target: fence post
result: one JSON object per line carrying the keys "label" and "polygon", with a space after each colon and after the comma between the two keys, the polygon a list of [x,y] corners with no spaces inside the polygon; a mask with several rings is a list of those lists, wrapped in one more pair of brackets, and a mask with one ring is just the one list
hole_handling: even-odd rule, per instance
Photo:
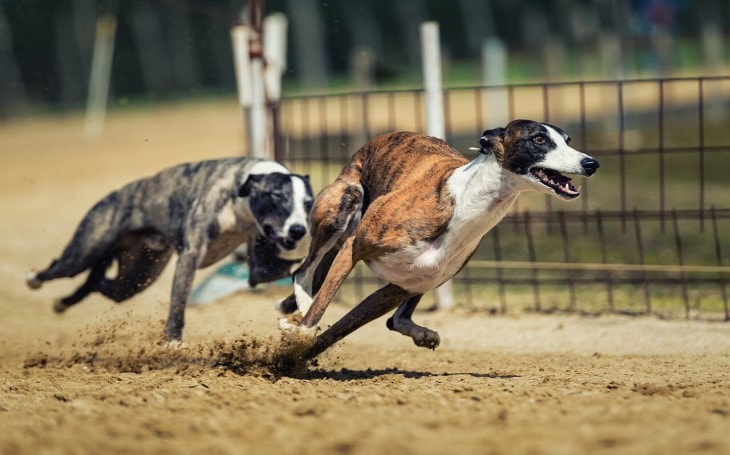
{"label": "fence post", "polygon": [[117,25],[115,16],[111,14],[105,14],[98,19],[96,25],[96,31],[86,110],[84,129],[84,136],[87,140],[100,138],[103,133],[109,90],[116,29]]}
{"label": "fence post", "polygon": [[264,81],[266,92],[266,101],[268,120],[266,133],[269,143],[268,158],[279,159],[281,154],[279,143],[279,103],[281,99],[281,80],[286,68],[287,41],[286,43],[288,21],[285,15],[281,13],[274,13],[264,18],[263,34],[264,32],[263,54],[266,64],[264,72]]}
{"label": "fence post", "polygon": [[424,80],[426,118],[426,127],[428,135],[444,139],[445,134],[442,79],[440,47],[439,26],[437,22],[430,21],[422,23],[420,29],[423,59],[422,60]]}
{"label": "fence post", "polygon": [[250,113],[252,101],[251,63],[249,57],[249,29],[247,25],[240,23],[233,26],[231,30],[231,36],[238,97],[244,119],[244,131],[246,134],[246,139],[250,145],[251,118]]}
{"label": "fence post", "polygon": [[[262,21],[261,1],[251,1],[249,16],[249,24],[236,24],[231,31],[239,101],[246,119],[245,128],[249,145],[248,154],[254,157],[274,159],[275,155],[276,133],[276,105],[281,95],[281,86],[280,79],[286,67],[286,35],[287,19],[281,14],[274,14]],[[266,34],[266,38],[269,42],[265,49],[263,44],[264,24],[271,29]]]}
{"label": "fence post", "polygon": [[273,147],[269,135],[265,82],[264,76],[265,66],[263,50],[263,27],[261,13],[261,3],[253,0],[250,5],[249,54],[251,69],[251,93],[252,103],[250,113],[250,156],[262,158],[273,158]]}
{"label": "fence post", "polygon": [[484,101],[488,115],[489,126],[504,126],[509,120],[507,94],[505,88],[495,88],[505,85],[506,77],[506,49],[504,43],[499,38],[491,37],[484,41],[482,48],[482,62],[483,84],[487,86],[485,94]]}
{"label": "fence post", "polygon": [[[439,26],[437,22],[430,21],[421,24],[420,29],[425,98],[426,124],[426,131],[428,135],[445,139],[444,113],[440,47]],[[453,289],[452,282],[448,281],[435,290],[436,304],[438,309],[445,309],[453,306]]]}

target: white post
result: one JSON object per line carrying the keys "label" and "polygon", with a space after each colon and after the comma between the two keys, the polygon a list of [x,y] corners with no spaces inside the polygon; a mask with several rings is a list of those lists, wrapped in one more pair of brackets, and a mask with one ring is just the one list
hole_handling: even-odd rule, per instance
{"label": "white post", "polygon": [[269,102],[278,103],[281,97],[281,78],[286,70],[287,36],[287,31],[288,21],[285,15],[281,13],[274,13],[264,18],[264,57],[266,61],[265,78],[265,84]]}
{"label": "white post", "polygon": [[438,22],[423,22],[420,28],[422,51],[423,59],[422,59],[424,79],[426,120],[427,134],[443,139],[445,135],[443,105],[443,96],[441,66],[439,29]]}
{"label": "white post", "polygon": [[[491,37],[485,40],[482,46],[482,61],[483,83],[487,87],[502,86],[506,83],[506,51],[505,46],[499,38]],[[492,127],[503,126],[509,121],[507,91],[503,88],[487,88],[485,93],[484,100],[487,113],[487,117],[488,125],[482,125],[486,130],[486,126]]]}
{"label": "white post", "polygon": [[606,78],[620,80],[624,79],[625,75],[625,71],[622,53],[622,45],[620,35],[610,32],[603,32],[600,36],[599,41],[602,66],[602,76]]}
{"label": "white post", "polygon": [[250,132],[251,156],[261,158],[272,158],[273,154],[269,152],[273,148],[273,144],[269,144],[267,140],[268,134],[266,104],[266,96],[264,82],[264,62],[262,57],[255,57],[251,59],[252,103],[250,114]]}
{"label": "white post", "polygon": [[84,128],[84,136],[87,140],[98,139],[103,133],[106,110],[108,101],[116,27],[116,20],[113,14],[105,14],[98,19],[96,25],[95,43],[93,52]]}
{"label": "white post", "polygon": [[264,76],[267,99],[268,128],[266,132],[268,142],[270,158],[274,159],[278,158],[277,130],[278,126],[279,104],[282,94],[281,80],[286,69],[287,41],[287,33],[288,21],[285,15],[281,13],[274,13],[263,19],[264,45],[263,53],[266,64]]}
{"label": "white post", "polygon": [[[424,82],[427,135],[445,139],[444,113],[439,30],[438,22],[423,22],[420,28]],[[448,281],[435,290],[437,308],[445,309],[453,306],[453,295],[452,282]]]}
{"label": "white post", "polygon": [[247,25],[243,24],[236,24],[231,30],[231,36],[235,71],[239,104],[240,104],[244,118],[244,130],[246,133],[246,137],[249,142],[249,153],[251,153],[251,117],[250,113],[253,102],[252,95],[252,75],[250,58],[249,53],[249,29]]}
{"label": "white post", "polygon": [[372,88],[375,80],[375,68],[376,60],[374,50],[363,46],[355,48],[351,55],[351,72],[356,90],[361,91],[366,91]]}
{"label": "white post", "polygon": [[231,38],[233,45],[233,55],[236,72],[236,84],[238,88],[238,99],[247,120],[247,131],[249,147],[249,155],[258,158],[273,158],[272,148],[274,144],[269,144],[266,109],[266,91],[264,85],[264,59],[260,47],[260,38],[254,29],[244,24],[238,24],[231,29]]}

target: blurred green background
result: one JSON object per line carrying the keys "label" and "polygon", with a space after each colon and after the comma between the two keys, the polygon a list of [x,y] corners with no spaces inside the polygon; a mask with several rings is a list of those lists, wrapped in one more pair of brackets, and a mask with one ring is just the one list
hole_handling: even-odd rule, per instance
{"label": "blurred green background", "polygon": [[[264,15],[283,11],[289,21],[287,70],[284,77],[285,95],[340,90],[420,86],[421,80],[418,24],[428,20],[439,21],[446,86],[482,84],[481,49],[486,39],[499,39],[507,52],[505,83],[609,79],[677,75],[722,75],[727,59],[730,2],[723,0],[370,0],[263,0]],[[231,24],[247,17],[247,0],[0,0],[0,116],[11,117],[34,111],[79,109],[85,102],[94,41],[95,20],[102,13],[114,13],[118,23],[112,73],[112,108],[136,102],[230,95],[236,91],[229,32]],[[352,73],[358,54],[372,59],[372,75],[363,86]]]}

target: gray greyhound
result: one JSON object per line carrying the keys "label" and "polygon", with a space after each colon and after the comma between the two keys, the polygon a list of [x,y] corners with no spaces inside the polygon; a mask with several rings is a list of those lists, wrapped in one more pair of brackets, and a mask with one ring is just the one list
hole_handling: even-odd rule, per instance
{"label": "gray greyhound", "polygon": [[[250,285],[287,277],[306,255],[310,241],[307,218],[312,205],[313,197],[308,177],[290,173],[286,167],[273,161],[240,157],[183,164],[166,169],[153,176],[132,182],[102,199],[85,216],[61,256],[46,269],[28,276],[27,285],[36,290],[45,281],[60,278],[73,277],[89,269],[87,280],[72,294],[57,301],[52,308],[61,313],[93,292],[97,292],[117,302],[125,301],[148,287],[158,278],[174,252],[178,255],[172,288],[170,311],[166,326],[166,336],[169,341],[179,341],[182,337],[185,304],[188,298],[196,269],[211,265],[228,255],[244,242],[248,243],[248,261],[251,266]],[[106,271],[116,260],[118,272],[116,278],[107,278]]]}

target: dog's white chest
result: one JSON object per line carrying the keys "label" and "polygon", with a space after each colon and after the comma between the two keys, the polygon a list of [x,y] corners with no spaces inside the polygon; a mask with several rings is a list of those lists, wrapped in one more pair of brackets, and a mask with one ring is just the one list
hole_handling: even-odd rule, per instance
{"label": "dog's white chest", "polygon": [[489,185],[480,185],[467,173],[471,170],[467,166],[465,172],[455,172],[449,180],[448,185],[455,199],[456,207],[445,233],[432,242],[418,241],[409,247],[393,253],[386,254],[368,262],[369,268],[379,277],[408,291],[416,293],[424,293],[437,287],[456,275],[477,248],[483,236],[501,220],[518,197],[518,192],[500,193],[499,174],[487,179],[496,189],[490,190]]}
{"label": "dog's white chest", "polygon": [[478,246],[481,239],[481,235],[462,238],[450,232],[448,232],[433,242],[419,242],[409,248],[383,256],[368,262],[368,267],[379,277],[402,288],[415,293],[424,293],[437,287],[447,281],[455,275]]}

